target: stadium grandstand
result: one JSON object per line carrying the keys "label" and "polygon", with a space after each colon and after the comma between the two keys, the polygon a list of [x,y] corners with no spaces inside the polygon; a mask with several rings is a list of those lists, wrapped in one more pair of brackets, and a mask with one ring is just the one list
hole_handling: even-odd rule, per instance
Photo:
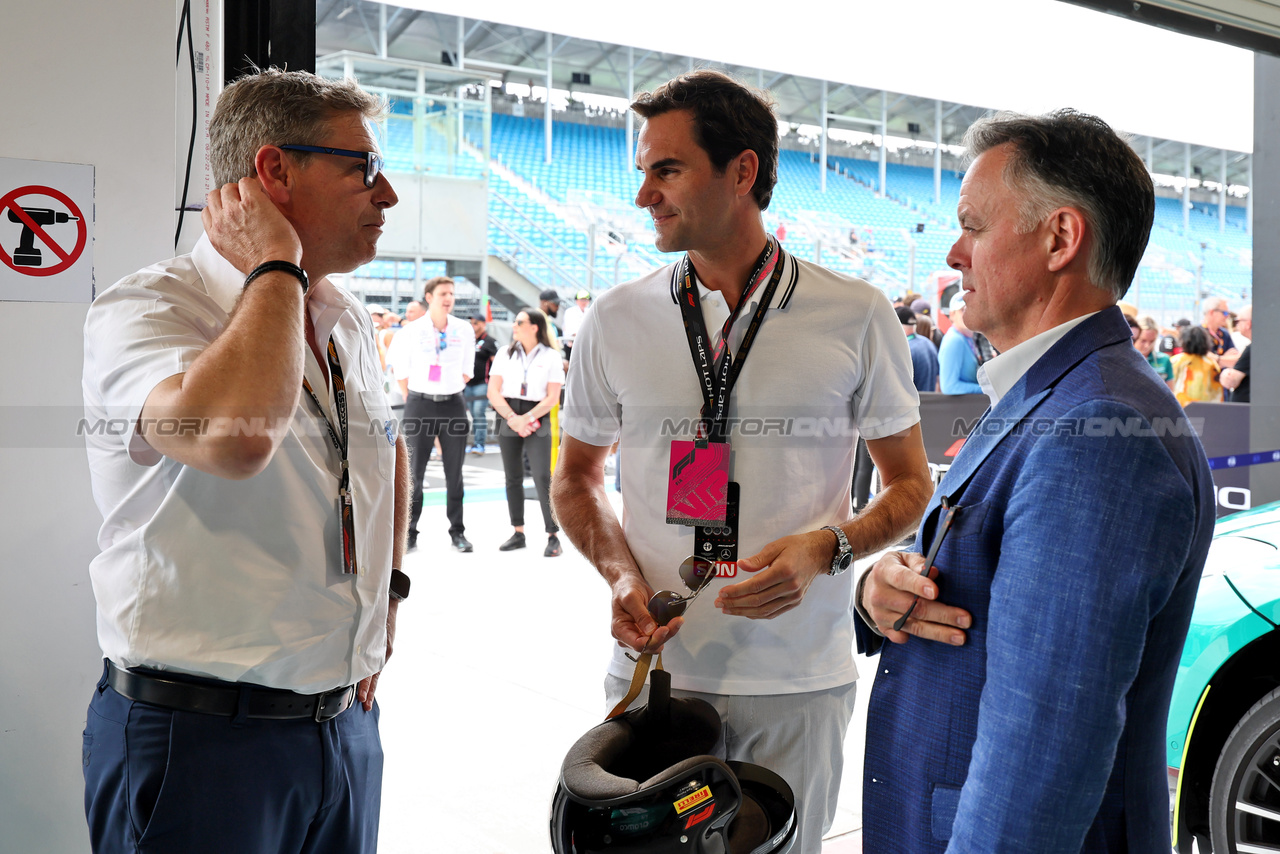
{"label": "stadium grandstand", "polygon": [[[770,92],[776,100],[782,135],[778,185],[764,223],[793,253],[876,284],[892,297],[912,290],[930,295],[959,229],[955,213],[963,171],[957,144],[983,108],[657,53],[361,0],[320,4],[317,33],[319,74],[355,76],[366,88],[387,96],[393,108],[381,132],[388,170],[400,192],[406,176],[423,184],[412,196],[425,211],[419,243],[384,240],[379,258],[349,275],[347,285],[368,301],[403,306],[430,276],[447,273],[459,280],[460,314],[472,313],[485,303],[494,317],[503,318],[549,287],[566,296],[582,288],[598,292],[668,261],[654,248],[649,218],[632,203],[640,181],[631,163],[637,121],[626,111],[627,97],[692,67],[716,67]],[[1157,211],[1149,248],[1127,299],[1165,323],[1199,316],[1196,307],[1204,296],[1224,296],[1237,305],[1252,301],[1250,154],[1137,135],[1130,140],[1151,171],[1157,187]],[[472,245],[463,251],[427,239],[427,220],[451,226],[475,218]]]}

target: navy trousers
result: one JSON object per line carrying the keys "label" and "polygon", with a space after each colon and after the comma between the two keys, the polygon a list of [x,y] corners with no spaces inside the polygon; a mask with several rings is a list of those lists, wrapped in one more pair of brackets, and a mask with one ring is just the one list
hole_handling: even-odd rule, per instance
{"label": "navy trousers", "polygon": [[153,852],[184,854],[376,854],[383,758],[378,729],[378,707],[367,713],[358,703],[331,721],[242,719],[169,710],[126,699],[107,684],[105,670],[89,706],[83,748],[86,811],[94,854]]}

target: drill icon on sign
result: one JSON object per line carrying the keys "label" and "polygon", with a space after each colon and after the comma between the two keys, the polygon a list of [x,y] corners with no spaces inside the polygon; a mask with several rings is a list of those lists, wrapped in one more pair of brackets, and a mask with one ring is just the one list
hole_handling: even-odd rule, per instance
{"label": "drill icon on sign", "polygon": [[[10,208],[7,215],[11,222],[23,224],[19,246],[13,254],[13,263],[18,266],[38,267],[42,265],[42,253],[34,244],[34,233],[30,225],[26,224],[15,209]],[[50,209],[24,207],[20,209],[36,224],[42,226],[79,221],[79,217]]]}

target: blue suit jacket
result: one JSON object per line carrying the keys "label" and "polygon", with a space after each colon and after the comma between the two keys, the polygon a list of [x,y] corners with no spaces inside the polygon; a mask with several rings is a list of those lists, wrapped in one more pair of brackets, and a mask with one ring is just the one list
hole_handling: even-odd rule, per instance
{"label": "blue suit jacket", "polygon": [[[1133,347],[1121,310],[1112,307],[1086,320],[1057,342],[973,429],[926,511],[915,548],[923,553],[934,537],[942,494],[961,506],[938,557],[940,600],[969,610],[974,620],[963,648],[912,638],[904,645],[884,643],[869,708],[864,783],[864,852],[914,852],[1156,852],[1170,845],[1164,739],[1169,697],[1214,523],[1212,480],[1203,451],[1173,396]],[[873,650],[882,639],[858,625],[860,651]]]}

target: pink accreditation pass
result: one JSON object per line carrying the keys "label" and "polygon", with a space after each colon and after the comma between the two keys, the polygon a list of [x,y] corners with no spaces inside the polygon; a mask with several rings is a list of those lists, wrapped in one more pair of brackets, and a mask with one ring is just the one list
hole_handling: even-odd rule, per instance
{"label": "pink accreditation pass", "polygon": [[723,523],[726,518],[730,454],[730,444],[722,442],[711,442],[700,448],[691,440],[676,440],[671,443],[671,448],[666,516],[666,523],[696,526],[711,523]]}
{"label": "pink accreditation pass", "polygon": [[441,365],[437,364],[429,365],[429,371],[428,380],[431,382],[438,382],[441,378]]}

